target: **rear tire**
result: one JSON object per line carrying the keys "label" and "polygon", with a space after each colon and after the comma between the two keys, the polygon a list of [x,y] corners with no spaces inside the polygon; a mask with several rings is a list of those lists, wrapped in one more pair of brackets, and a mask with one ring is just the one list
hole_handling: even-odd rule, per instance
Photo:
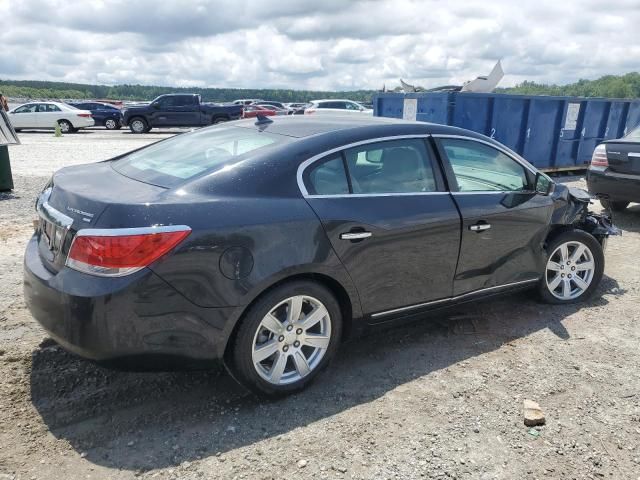
{"label": "rear tire", "polygon": [[62,133],[74,133],[75,131],[73,125],[68,121],[63,119],[58,121],[58,124]]}
{"label": "rear tire", "polygon": [[605,199],[601,199],[600,201],[602,205],[605,209],[608,209],[614,211],[621,211],[625,210],[630,203],[631,202],[619,201],[614,201]]}
{"label": "rear tire", "polygon": [[137,134],[147,133],[150,129],[146,121],[142,118],[138,117],[135,117],[129,121],[129,127],[132,133]]}
{"label": "rear tire", "polygon": [[268,396],[282,396],[304,389],[326,367],[337,351],[342,333],[342,318],[340,306],[333,294],[322,285],[309,281],[292,281],[268,291],[251,306],[243,317],[229,347],[226,357],[229,370],[238,381],[256,394]]}
{"label": "rear tire", "polygon": [[554,304],[570,304],[588,300],[596,290],[602,278],[605,262],[602,247],[595,237],[581,230],[570,230],[562,233],[551,240],[546,247],[547,257],[544,274],[540,281],[538,289],[542,302]]}
{"label": "rear tire", "polygon": [[229,119],[225,117],[215,117],[212,122],[212,124],[217,124],[229,121]]}

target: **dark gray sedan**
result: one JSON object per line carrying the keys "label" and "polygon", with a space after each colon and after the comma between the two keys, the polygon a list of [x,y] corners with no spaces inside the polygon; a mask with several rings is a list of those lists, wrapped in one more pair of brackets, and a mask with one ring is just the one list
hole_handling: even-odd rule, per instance
{"label": "dark gray sedan", "polygon": [[342,339],[379,325],[425,318],[426,313],[486,297],[531,288],[545,301],[560,304],[586,300],[598,287],[604,268],[603,246],[608,235],[616,232],[607,217],[588,213],[589,194],[557,184],[509,149],[482,135],[452,127],[379,118],[323,117],[260,117],[186,133],[105,162],[62,169],[55,174],[37,201],[39,222],[25,253],[25,297],[31,312],[56,341],[69,350],[90,359],[123,363],[129,366],[142,359],[223,360],[235,377],[254,391],[270,395],[285,394],[305,387],[333,357]]}

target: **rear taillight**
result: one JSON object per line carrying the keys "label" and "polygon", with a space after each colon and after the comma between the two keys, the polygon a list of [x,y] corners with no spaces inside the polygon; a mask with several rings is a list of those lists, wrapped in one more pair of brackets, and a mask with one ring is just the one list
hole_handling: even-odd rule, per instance
{"label": "rear taillight", "polygon": [[87,118],[91,118],[92,116],[91,114],[81,113],[77,114],[75,114],[79,117]]}
{"label": "rear taillight", "polygon": [[591,163],[592,166],[598,166],[607,167],[609,166],[607,157],[606,148],[604,144],[599,144],[595,149],[592,156]]}
{"label": "rear taillight", "polygon": [[80,230],[73,240],[66,263],[70,268],[93,275],[114,277],[127,275],[135,272],[149,265],[170,251],[187,237],[192,230],[186,226],[169,226],[165,227],[135,228],[129,229],[107,229],[103,230],[89,229]]}
{"label": "rear taillight", "polygon": [[305,115],[314,114],[316,110],[314,109],[305,109],[304,112]]}

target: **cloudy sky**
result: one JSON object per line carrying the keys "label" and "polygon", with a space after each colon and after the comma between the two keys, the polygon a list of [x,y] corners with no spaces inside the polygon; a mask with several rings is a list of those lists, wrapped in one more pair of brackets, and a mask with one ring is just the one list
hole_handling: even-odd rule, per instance
{"label": "cloudy sky", "polygon": [[502,86],[512,85],[526,79],[542,82],[568,83],[580,79],[640,70],[640,0],[451,0],[447,1],[431,0],[179,0],[0,0],[0,79],[33,79],[105,84],[134,83],[177,86],[200,86],[251,88],[274,87],[333,90],[370,89],[398,85],[399,78],[428,87],[465,81],[489,72],[496,60],[501,59],[506,74]]}

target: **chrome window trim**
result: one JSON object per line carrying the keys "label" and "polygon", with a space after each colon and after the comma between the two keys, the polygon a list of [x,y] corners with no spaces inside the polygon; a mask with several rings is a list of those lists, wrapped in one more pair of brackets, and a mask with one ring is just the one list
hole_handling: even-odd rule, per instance
{"label": "chrome window trim", "polygon": [[[351,148],[363,145],[374,143],[397,140],[408,139],[426,139],[430,137],[430,134],[412,134],[408,135],[400,135],[384,137],[380,137],[364,140],[343,145],[316,155],[306,160],[299,165],[297,171],[297,180],[298,186],[304,198],[332,197],[336,197],[339,195],[323,195],[321,196],[309,194],[303,181],[304,170],[312,164],[326,157],[338,152]],[[352,197],[356,195],[367,196],[389,196],[402,195],[399,193],[385,193],[383,194],[338,194],[347,197]],[[447,192],[414,192],[407,195],[415,195],[427,193],[449,193]]]}
{"label": "chrome window trim", "polygon": [[408,306],[375,313],[371,315],[372,318],[376,318],[396,313],[417,309],[423,307],[435,305],[442,303],[453,302],[475,294],[496,290],[529,283],[538,282],[540,278],[536,278],[491,287],[475,290],[456,296]]}
{"label": "chrome window trim", "polygon": [[316,199],[321,198],[355,198],[378,197],[401,196],[415,196],[438,195],[450,195],[451,192],[445,191],[436,191],[432,192],[420,192],[408,193],[404,192],[394,193],[365,194],[339,194],[331,195],[333,194],[321,195],[308,195],[304,198]]}
{"label": "chrome window trim", "polygon": [[137,235],[163,233],[167,233],[181,231],[191,231],[191,227],[184,225],[166,225],[168,226],[154,225],[156,226],[145,227],[123,228],[95,229],[81,229],[76,233],[76,237],[89,236],[120,236]]}

